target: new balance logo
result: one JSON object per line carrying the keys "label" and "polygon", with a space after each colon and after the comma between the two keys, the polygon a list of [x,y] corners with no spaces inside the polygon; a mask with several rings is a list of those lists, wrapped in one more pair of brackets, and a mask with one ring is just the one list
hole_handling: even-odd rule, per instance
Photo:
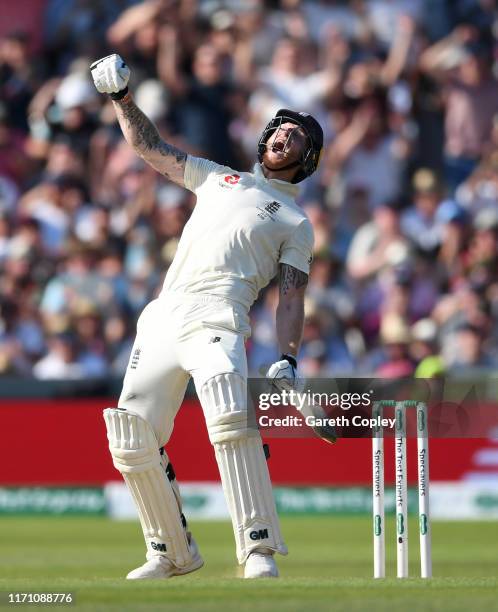
{"label": "new balance logo", "polygon": [[213,337],[211,337],[209,341],[209,344],[216,343],[221,341],[221,337],[215,336]]}
{"label": "new balance logo", "polygon": [[271,214],[275,214],[281,206],[282,205],[275,201],[272,201],[265,206],[265,210],[269,213]]}
{"label": "new balance logo", "polygon": [[151,548],[156,551],[166,552],[166,545],[163,543],[159,543],[151,542]]}
{"label": "new balance logo", "polygon": [[138,365],[139,358],[141,353],[141,349],[137,348],[134,352],[131,359],[130,365],[130,369],[136,369]]}
{"label": "new balance logo", "polygon": [[264,208],[256,207],[260,211],[257,215],[260,219],[265,220],[269,219],[274,222],[275,222],[274,216],[278,211],[281,206],[280,202],[273,201],[265,203]]}
{"label": "new balance logo", "polygon": [[255,530],[250,532],[249,536],[251,540],[257,540],[266,539],[269,537],[267,529],[261,529],[259,530]]}

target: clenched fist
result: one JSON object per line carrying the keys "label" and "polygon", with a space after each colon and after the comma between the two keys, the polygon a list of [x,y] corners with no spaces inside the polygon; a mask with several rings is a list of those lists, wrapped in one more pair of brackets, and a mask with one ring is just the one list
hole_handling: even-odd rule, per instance
{"label": "clenched fist", "polygon": [[274,388],[280,391],[285,390],[296,390],[296,375],[297,363],[294,357],[287,355],[282,355],[280,360],[272,364],[266,372],[266,377]]}
{"label": "clenched fist", "polygon": [[107,93],[114,99],[119,99],[125,96],[128,90],[127,86],[130,75],[130,70],[122,58],[117,54],[112,54],[94,62],[90,67],[92,76],[96,89],[101,93]]}

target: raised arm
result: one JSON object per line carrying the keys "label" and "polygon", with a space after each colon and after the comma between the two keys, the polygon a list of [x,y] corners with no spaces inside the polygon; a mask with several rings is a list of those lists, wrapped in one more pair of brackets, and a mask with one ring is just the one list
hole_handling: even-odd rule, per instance
{"label": "raised arm", "polygon": [[121,100],[112,100],[119,123],[125,138],[135,152],[155,169],[180,186],[184,186],[184,176],[187,154],[164,141],[160,136],[155,126],[138,107],[132,98],[131,94],[127,93]]}
{"label": "raised arm", "polygon": [[181,48],[178,39],[178,30],[170,24],[162,26],[159,36],[159,51],[157,59],[157,70],[160,77],[168,89],[173,95],[178,97],[185,96],[188,92],[189,87],[186,79],[179,67],[181,59]]}
{"label": "raised arm", "polygon": [[460,63],[464,54],[464,44],[477,40],[478,35],[478,31],[474,26],[468,25],[462,25],[453,30],[450,34],[429,47],[420,55],[419,66],[421,70],[435,78],[443,81],[448,79],[451,73]]}
{"label": "raised arm", "polygon": [[280,350],[283,355],[289,355],[296,357],[301,343],[304,321],[304,298],[309,276],[293,266],[286,264],[280,264],[279,279],[280,292],[279,295],[279,302],[276,314],[276,326],[277,338]]}
{"label": "raised arm", "polygon": [[393,85],[398,79],[407,65],[409,53],[415,37],[416,23],[414,19],[408,15],[404,14],[399,16],[393,42],[390,48],[387,59],[381,70],[380,76],[384,85],[388,87]]}
{"label": "raised arm", "polygon": [[159,172],[180,186],[184,186],[184,176],[187,154],[162,140],[155,126],[137,106],[128,90],[127,85],[130,73],[129,69],[119,55],[114,54],[92,63],[91,70],[96,88],[101,93],[106,93],[111,96],[118,120],[124,136],[127,141],[137,154]]}
{"label": "raised arm", "polygon": [[138,31],[149,24],[159,15],[165,4],[162,0],[146,0],[146,1],[133,5],[122,12],[114,23],[109,28],[107,32],[107,38],[110,45],[115,48],[119,48],[124,42]]}

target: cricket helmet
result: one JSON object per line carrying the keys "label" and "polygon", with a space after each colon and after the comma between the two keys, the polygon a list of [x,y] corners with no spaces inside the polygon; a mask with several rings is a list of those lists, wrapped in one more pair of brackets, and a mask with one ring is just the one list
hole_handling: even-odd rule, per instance
{"label": "cricket helmet", "polygon": [[298,112],[286,109],[279,109],[272,120],[266,126],[258,143],[258,159],[261,164],[266,150],[266,144],[271,134],[278,130],[282,124],[289,122],[294,124],[302,129],[306,136],[306,144],[300,159],[278,170],[284,170],[295,166],[300,168],[292,180],[292,183],[298,183],[314,173],[318,166],[323,148],[323,131],[319,123],[309,114],[305,112]]}

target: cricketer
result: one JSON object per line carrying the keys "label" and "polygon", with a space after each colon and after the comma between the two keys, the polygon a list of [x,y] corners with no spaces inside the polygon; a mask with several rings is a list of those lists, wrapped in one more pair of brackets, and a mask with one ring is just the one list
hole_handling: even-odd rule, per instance
{"label": "cricketer", "polygon": [[260,292],[278,273],[280,289],[276,328],[281,358],[268,369],[267,376],[276,388],[289,388],[296,379],[297,357],[303,327],[305,294],[313,248],[313,227],[296,202],[297,184],[316,171],[323,145],[323,131],[315,119],[307,113],[281,109],[266,127],[258,143],[258,161],[252,172],[241,172],[185,153],[162,140],[155,126],[135,104],[127,85],[131,71],[119,55],[112,54],[91,64],[91,73],[98,92],[110,95],[124,136],[137,154],[168,179],[196,194],[198,201],[182,235],[159,297],[147,305],[137,322],[137,333],[117,407],[104,410],[110,450],[115,468],[121,472],[136,504],[147,548],[146,563],[128,574],[129,579],[165,578],[190,573],[204,565],[193,535],[188,531],[175,474],[164,447],[169,440],[190,376],[200,399],[234,529],[237,557],[246,578],[274,577],[279,576],[273,553],[288,553],[281,533],[260,433],[247,424],[247,368],[245,341],[250,333],[248,311]]}

